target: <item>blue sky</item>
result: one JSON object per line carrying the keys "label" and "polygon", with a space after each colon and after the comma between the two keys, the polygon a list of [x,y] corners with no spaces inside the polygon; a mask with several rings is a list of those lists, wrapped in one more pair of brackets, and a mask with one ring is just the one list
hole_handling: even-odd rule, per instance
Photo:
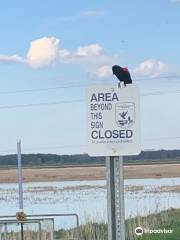
{"label": "blue sky", "polygon": [[[116,64],[128,66],[134,81],[139,86],[141,93],[142,143],[142,149],[169,149],[180,148],[179,140],[180,134],[180,108],[178,104],[180,99],[180,70],[180,33],[179,29],[180,15],[180,0],[127,1],[75,1],[77,2],[59,0],[35,1],[6,0],[0,3],[0,27],[1,31],[0,52],[0,100],[1,122],[0,154],[15,152],[17,139],[21,138],[24,152],[74,153],[86,152],[86,144],[85,85],[102,83],[107,84],[116,80],[111,73],[111,65]],[[21,105],[56,102],[61,101],[71,101],[65,104],[30,107],[17,107]],[[72,102],[77,99],[80,102]]]}

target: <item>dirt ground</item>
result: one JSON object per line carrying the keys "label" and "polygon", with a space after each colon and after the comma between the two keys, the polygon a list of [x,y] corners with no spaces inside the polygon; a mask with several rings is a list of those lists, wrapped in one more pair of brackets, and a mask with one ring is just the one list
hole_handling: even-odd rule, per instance
{"label": "dirt ground", "polygon": [[[30,169],[23,169],[23,178],[25,182],[46,181],[54,181],[77,180],[94,180],[105,179],[106,175],[106,167],[69,167],[67,168],[52,168]],[[131,179],[144,178],[151,178],[174,177],[180,177],[180,164],[163,164],[157,165],[139,165],[125,166],[124,169],[125,178]],[[10,169],[8,170],[0,170],[0,183],[12,183],[17,182],[17,169]]]}

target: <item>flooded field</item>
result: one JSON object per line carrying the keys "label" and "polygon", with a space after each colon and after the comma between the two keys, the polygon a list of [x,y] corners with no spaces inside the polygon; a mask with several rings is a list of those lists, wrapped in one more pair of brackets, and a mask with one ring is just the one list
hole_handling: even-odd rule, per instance
{"label": "flooded field", "polygon": [[[94,181],[75,181],[53,182],[42,182],[24,183],[24,209],[27,214],[39,214],[62,213],[76,213],[79,215],[81,224],[88,219],[96,219],[96,221],[106,220],[107,216],[106,199],[107,194],[106,187],[106,181],[102,180],[98,180]],[[125,180],[125,203],[126,219],[131,216],[144,215],[173,207],[180,208],[180,178],[163,178],[159,179],[133,179]],[[18,188],[17,184],[0,184],[0,215],[14,215],[18,209]],[[61,222],[61,227],[68,227],[74,225],[73,219],[67,219],[63,218]]]}

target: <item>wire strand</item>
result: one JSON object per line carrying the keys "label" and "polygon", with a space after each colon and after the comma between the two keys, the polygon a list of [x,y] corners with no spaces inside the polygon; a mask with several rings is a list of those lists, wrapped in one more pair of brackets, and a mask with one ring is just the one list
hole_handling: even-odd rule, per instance
{"label": "wire strand", "polygon": [[[63,89],[74,88],[87,87],[92,85],[92,84],[83,84],[79,82],[76,82],[79,84],[70,83],[70,85],[65,85],[53,87],[44,88],[30,89],[17,90],[7,91],[0,91],[0,94],[4,94],[2,95],[9,94],[27,93],[28,93],[44,91],[49,91]],[[145,78],[135,79],[134,82],[149,81],[151,81],[157,79],[170,79],[174,78],[175,79],[180,79],[180,76],[172,75],[170,76],[163,76],[155,77]],[[93,81],[93,86],[95,82],[98,86],[101,82],[102,85],[102,81],[96,80],[98,81]],[[112,82],[111,81],[107,83],[114,83],[114,81]],[[105,84],[104,81],[103,84]]]}
{"label": "wire strand", "polygon": [[[74,100],[61,101],[49,102],[33,103],[25,104],[9,105],[0,106],[0,110],[11,109],[23,108],[36,107],[45,106],[58,105],[65,104],[76,103],[85,102],[85,99],[76,99]],[[168,92],[167,91],[163,92],[164,91],[158,92],[144,94],[141,94],[141,96],[146,97],[146,96],[150,96],[170,94],[180,94],[180,90],[177,90]]]}
{"label": "wire strand", "polygon": [[84,100],[82,99],[78,99],[76,100],[64,101],[50,102],[38,103],[26,104],[12,105],[0,106],[0,110],[9,109],[25,108],[32,107],[46,106],[55,105],[67,104],[74,103],[84,102]]}

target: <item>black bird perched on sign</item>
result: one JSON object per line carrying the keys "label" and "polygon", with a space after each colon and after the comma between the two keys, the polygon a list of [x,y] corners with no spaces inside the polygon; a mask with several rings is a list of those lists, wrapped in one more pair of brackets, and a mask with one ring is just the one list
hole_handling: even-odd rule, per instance
{"label": "black bird perched on sign", "polygon": [[126,84],[132,84],[132,80],[130,74],[128,70],[128,68],[123,68],[117,65],[115,65],[112,67],[112,71],[114,75],[118,78],[120,82],[118,83],[118,87],[122,86],[120,84],[121,81],[124,82],[124,86],[126,86]]}

